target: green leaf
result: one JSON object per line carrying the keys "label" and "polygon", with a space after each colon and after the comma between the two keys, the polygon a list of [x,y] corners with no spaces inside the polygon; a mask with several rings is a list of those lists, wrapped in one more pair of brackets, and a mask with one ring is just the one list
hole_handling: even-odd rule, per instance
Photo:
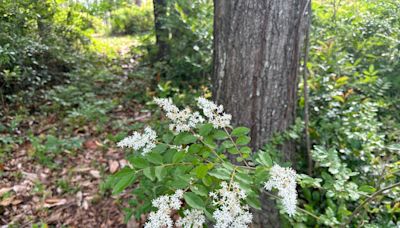
{"label": "green leaf", "polygon": [[187,188],[190,184],[191,176],[189,175],[181,175],[177,176],[173,176],[174,178],[173,180],[168,182],[167,185],[171,187],[172,188],[178,188],[183,189]]}
{"label": "green leaf", "polygon": [[198,153],[202,147],[202,145],[200,144],[193,144],[189,146],[188,152],[191,153]]}
{"label": "green leaf", "polygon": [[209,137],[205,137],[204,140],[203,139],[205,145],[211,148],[216,148],[217,145],[216,144],[213,139],[214,138],[207,136]]}
{"label": "green leaf", "polygon": [[183,152],[177,152],[173,157],[172,162],[175,163],[181,162],[184,158],[186,154]]}
{"label": "green leaf", "polygon": [[201,179],[202,178],[206,176],[209,169],[210,168],[206,165],[202,164],[198,166],[194,169],[194,171],[197,177]]}
{"label": "green leaf", "polygon": [[125,176],[130,175],[133,173],[134,174],[135,172],[136,171],[128,167],[124,167],[124,168],[120,170],[116,173],[112,175],[112,177],[117,178],[121,178]]}
{"label": "green leaf", "polygon": [[158,153],[160,154],[164,152],[168,147],[168,145],[164,144],[159,144],[151,151],[154,153]]}
{"label": "green leaf", "polygon": [[368,185],[364,185],[360,186],[358,190],[364,192],[368,193],[372,193],[376,192],[376,188],[373,187]]}
{"label": "green leaf", "polygon": [[222,148],[223,147],[227,149],[234,147],[234,144],[232,142],[227,140],[228,141],[224,141],[222,144]]}
{"label": "green leaf", "polygon": [[268,167],[272,167],[273,162],[271,157],[270,156],[267,152],[260,152],[259,155],[258,159],[256,159],[256,161],[263,165],[267,166]]}
{"label": "green leaf", "polygon": [[204,201],[203,199],[194,193],[192,192],[186,192],[184,195],[185,202],[191,207],[197,209],[203,209],[205,208]]}
{"label": "green leaf", "polygon": [[126,175],[120,178],[113,188],[112,194],[116,194],[120,193],[135,181],[136,177],[135,173],[127,173]]}
{"label": "green leaf", "polygon": [[142,157],[138,157],[134,155],[135,156],[133,156],[127,160],[129,160],[129,161],[133,166],[134,167],[140,169],[148,167],[149,165],[148,161]]}
{"label": "green leaf", "polygon": [[192,135],[188,135],[184,137],[183,140],[183,144],[188,144],[195,143],[197,141],[197,137],[196,137]]}
{"label": "green leaf", "polygon": [[203,178],[202,179],[203,184],[207,186],[211,186],[211,185],[213,182],[212,178],[210,176],[206,176]]}
{"label": "green leaf", "polygon": [[161,155],[158,153],[149,153],[145,158],[150,162],[154,164],[163,164],[163,159],[162,155]]}
{"label": "green leaf", "polygon": [[345,102],[345,100],[342,96],[336,95],[334,96],[332,96],[332,98],[343,103]]}
{"label": "green leaf", "polygon": [[163,158],[163,163],[170,163],[174,162],[172,160],[175,155],[175,154],[179,153],[181,152],[179,152],[175,149],[169,149],[164,153],[162,154]]}
{"label": "green leaf", "polygon": [[221,168],[215,169],[213,170],[208,173],[209,175],[217,178],[223,180],[230,180],[230,178],[231,172],[230,172],[224,168],[220,167]]}
{"label": "green leaf", "polygon": [[159,166],[155,167],[155,175],[159,181],[162,181],[167,174],[167,169],[163,166]]}
{"label": "green leaf", "polygon": [[252,178],[249,174],[241,173],[237,172],[235,176],[235,179],[239,182],[241,182],[245,184],[250,185],[252,184]]}
{"label": "green leaf", "polygon": [[246,145],[250,142],[251,138],[247,136],[241,136],[237,138],[236,143],[238,145]]}
{"label": "green leaf", "polygon": [[190,188],[191,191],[198,195],[207,197],[209,194],[208,190],[202,185],[194,185],[193,187],[193,184]]}
{"label": "green leaf", "polygon": [[231,147],[233,148],[229,148],[228,151],[230,154],[238,154],[241,152],[235,147]]}
{"label": "green leaf", "polygon": [[221,140],[229,138],[229,136],[225,131],[221,130],[217,130],[213,135],[213,138],[219,140]]}
{"label": "green leaf", "polygon": [[248,134],[250,131],[250,129],[245,127],[238,127],[234,129],[231,133],[231,135],[236,137]]}
{"label": "green leaf", "polygon": [[209,123],[205,124],[202,124],[204,125],[200,126],[199,130],[199,134],[202,136],[207,136],[212,130],[213,129],[213,125]]}
{"label": "green leaf", "polygon": [[174,137],[175,136],[171,133],[169,132],[165,134],[162,136],[163,141],[168,144],[171,142]]}
{"label": "green leaf", "polygon": [[154,168],[150,167],[146,167],[148,168],[143,169],[143,174],[152,181],[156,180],[155,179],[155,172]]}
{"label": "green leaf", "polygon": [[256,210],[261,210],[261,203],[258,197],[251,195],[249,196],[247,196],[246,199],[247,204],[253,208],[258,209]]}
{"label": "green leaf", "polygon": [[193,143],[197,141],[197,138],[191,134],[187,132],[182,132],[175,137],[174,142],[175,145],[180,145]]}
{"label": "green leaf", "polygon": [[245,147],[240,148],[241,153],[246,154],[251,154],[252,151],[250,147],[245,146]]}

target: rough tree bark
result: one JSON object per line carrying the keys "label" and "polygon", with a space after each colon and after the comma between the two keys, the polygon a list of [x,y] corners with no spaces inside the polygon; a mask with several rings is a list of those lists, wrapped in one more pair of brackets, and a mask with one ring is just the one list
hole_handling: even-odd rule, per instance
{"label": "rough tree bark", "polygon": [[157,52],[156,56],[157,60],[161,60],[166,54],[168,49],[168,45],[167,41],[168,37],[168,28],[167,30],[163,24],[163,20],[166,18],[167,14],[167,0],[153,0],[154,17],[155,29],[156,38]]}
{"label": "rough tree bark", "polygon": [[[256,149],[262,147],[274,133],[286,130],[295,121],[295,112],[297,101],[297,94],[298,76],[302,37],[307,24],[300,15],[307,11],[309,4],[308,0],[214,0],[214,54],[213,95],[217,103],[223,104],[227,112],[233,114],[233,125],[244,125],[251,128],[252,147]],[[262,195],[262,206],[263,210],[259,213],[254,213],[254,227],[280,227],[279,215],[273,201],[268,200]],[[288,142],[281,148],[286,160],[292,160],[294,153],[293,143]]]}

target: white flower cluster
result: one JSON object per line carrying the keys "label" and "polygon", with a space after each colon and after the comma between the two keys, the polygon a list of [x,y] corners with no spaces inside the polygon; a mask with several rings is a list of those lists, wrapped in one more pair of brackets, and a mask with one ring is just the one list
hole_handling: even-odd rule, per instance
{"label": "white flower cluster", "polygon": [[166,115],[172,122],[169,126],[171,131],[179,132],[183,132],[188,131],[193,128],[198,124],[204,122],[204,118],[197,112],[192,113],[192,111],[188,108],[181,110],[176,106],[175,106],[170,98],[169,99],[163,98],[155,98],[154,101],[157,105],[161,107],[166,113]]}
{"label": "white flower cluster", "polygon": [[[164,195],[157,198],[152,201],[152,205],[158,209],[156,212],[151,212],[147,221],[144,227],[147,228],[163,228],[165,227],[170,228],[174,226],[174,223],[171,217],[173,210],[178,210],[181,208],[183,195],[183,190],[176,190],[173,195]],[[203,227],[205,221],[205,217],[202,211],[196,210],[185,210],[184,213],[185,217],[179,219],[176,223],[177,226],[197,228]]]}
{"label": "white flower cluster", "polygon": [[152,205],[158,209],[156,212],[150,212],[148,220],[145,225],[145,228],[154,228],[169,227],[167,228],[173,227],[173,221],[171,218],[171,214],[173,210],[179,210],[181,207],[181,201],[184,192],[181,190],[176,190],[176,192],[172,195],[164,195],[157,198],[152,201]]}
{"label": "white flower cluster", "polygon": [[129,136],[125,138],[117,144],[120,147],[124,147],[133,148],[134,150],[138,150],[142,149],[142,155],[144,155],[151,151],[156,145],[155,146],[156,140],[156,136],[157,138],[156,132],[149,127],[146,127],[143,134],[136,132],[134,132],[132,136]]}
{"label": "white flower cluster", "polygon": [[246,195],[245,191],[241,190],[237,183],[232,183],[232,186],[230,188],[226,182],[222,182],[220,187],[223,187],[216,192],[217,193],[211,192],[209,197],[213,198],[213,204],[219,208],[212,214],[214,218],[217,222],[214,228],[243,228],[247,227],[252,221],[252,215],[249,211],[248,205],[242,206],[241,204],[241,200],[245,199]]}
{"label": "white flower cluster", "polygon": [[184,213],[185,217],[179,219],[176,223],[176,225],[181,227],[188,228],[202,228],[204,223],[205,223],[205,217],[203,212],[199,210],[194,209],[192,210],[185,210]]}
{"label": "white flower cluster", "polygon": [[213,124],[214,128],[220,128],[229,127],[232,116],[229,114],[224,113],[224,110],[222,105],[217,106],[216,104],[211,101],[210,101],[203,97],[199,97],[198,99],[197,97],[197,103],[198,107],[202,109],[205,116],[208,118],[209,122]]}
{"label": "white flower cluster", "polygon": [[278,194],[282,199],[282,204],[286,212],[289,216],[293,216],[296,211],[297,198],[296,185],[296,172],[291,168],[284,168],[276,164],[270,169],[271,178],[265,184],[265,189],[269,191],[274,188],[278,189]]}

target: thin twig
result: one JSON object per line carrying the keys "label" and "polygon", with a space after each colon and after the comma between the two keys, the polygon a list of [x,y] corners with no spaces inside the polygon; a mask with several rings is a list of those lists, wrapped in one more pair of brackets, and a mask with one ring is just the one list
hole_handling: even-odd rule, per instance
{"label": "thin twig", "polygon": [[[239,152],[242,157],[243,157],[243,154],[239,149],[237,145],[229,133],[225,127],[224,129],[225,131],[231,141],[234,145],[236,150]],[[250,167],[248,163],[246,162],[245,157],[243,160],[244,164],[248,167]]]}
{"label": "thin twig", "polygon": [[347,225],[351,223],[352,219],[356,217],[363,207],[363,206],[371,201],[376,197],[379,195],[381,195],[383,192],[396,187],[400,186],[400,182],[398,182],[394,184],[387,187],[381,189],[377,191],[364,201],[356,208],[350,216],[348,220],[341,225],[342,228],[346,227]]}

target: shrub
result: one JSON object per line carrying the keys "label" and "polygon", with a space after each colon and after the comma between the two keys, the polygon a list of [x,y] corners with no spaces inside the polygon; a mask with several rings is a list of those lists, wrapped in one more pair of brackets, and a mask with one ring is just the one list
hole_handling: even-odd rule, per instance
{"label": "shrub", "polygon": [[73,8],[64,8],[61,10],[59,5],[50,1],[39,2],[33,1],[5,1],[0,6],[0,27],[2,27],[0,34],[0,83],[1,85],[0,96],[15,94],[20,91],[36,91],[46,85],[59,83],[66,80],[69,72],[76,67],[75,63],[80,61],[77,57],[88,41],[82,29],[84,26],[79,19],[78,21],[72,13],[67,13]]}
{"label": "shrub", "polygon": [[111,34],[115,35],[138,34],[148,32],[152,30],[154,26],[153,11],[151,1],[148,1],[140,6],[135,5],[123,7],[116,10],[111,13]]}
{"label": "shrub", "polygon": [[[137,182],[133,191],[136,197],[129,202],[136,207],[134,211],[137,218],[146,213],[150,213],[145,227],[157,227],[166,226],[171,227],[174,222],[181,225],[200,227],[207,220],[214,221],[218,227],[244,227],[252,222],[252,216],[248,207],[260,209],[259,195],[263,188],[269,191],[273,189],[277,189],[277,195],[271,194],[274,198],[278,198],[283,212],[289,216],[295,216],[297,209],[297,200],[296,181],[302,183],[305,178],[310,184],[313,180],[305,175],[296,175],[295,171],[290,168],[285,168],[273,162],[268,152],[262,151],[255,153],[246,145],[251,141],[248,135],[250,129],[244,127],[230,128],[231,115],[224,113],[222,106],[218,106],[204,98],[197,98],[197,105],[201,112],[193,112],[188,108],[180,109],[172,103],[171,99],[162,99],[156,98],[154,102],[163,109],[168,120],[169,130],[163,130],[164,134],[158,136],[152,128],[146,127],[143,133],[137,132],[119,142],[118,146],[131,148],[135,151],[129,158],[131,166],[124,168],[113,176],[110,181],[114,194],[120,193],[130,185]],[[181,218],[177,221],[172,221],[173,213],[178,213]],[[235,162],[227,159],[226,152],[235,158]]]}

